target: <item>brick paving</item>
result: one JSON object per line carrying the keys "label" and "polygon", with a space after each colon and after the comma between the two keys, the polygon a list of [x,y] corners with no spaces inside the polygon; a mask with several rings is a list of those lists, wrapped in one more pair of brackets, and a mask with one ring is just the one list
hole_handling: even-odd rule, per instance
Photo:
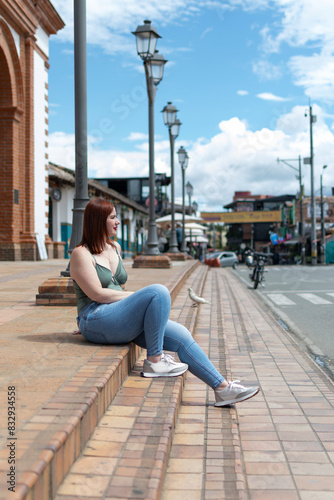
{"label": "brick paving", "polygon": [[273,316],[231,271],[223,269],[211,269],[208,274],[203,293],[213,304],[211,313],[203,307],[200,311],[194,336],[206,350],[217,367],[229,379],[239,379],[245,383],[258,383],[262,391],[252,399],[229,408],[213,408],[213,393],[205,389],[188,373],[161,500],[213,499],[288,500],[330,500],[334,498],[334,398],[333,383],[326,375],[275,320]]}
{"label": "brick paving", "polygon": [[[140,359],[97,425],[94,433],[57,492],[56,500],[66,500],[70,498],[85,497],[116,499],[125,498],[159,499],[161,491],[178,412],[182,396],[184,377],[152,379],[140,378],[139,373],[144,359]],[[199,266],[188,278],[173,303],[171,318],[184,323],[193,333],[199,309],[192,306],[192,302],[187,298],[187,287],[192,286],[201,291],[207,270],[206,266]]]}
{"label": "brick paving", "polygon": [[[35,305],[35,297],[39,284],[49,277],[59,275],[60,271],[66,268],[67,261],[0,263],[1,295],[0,323],[1,343],[0,382],[2,386],[0,398],[1,408],[7,408],[7,386],[16,386],[16,466],[17,498],[23,498],[30,486],[34,485],[36,498],[46,498],[49,493],[53,494],[93,431],[97,422],[116,393],[140,353],[140,349],[132,345],[118,346],[105,346],[89,344],[82,337],[70,335],[76,327],[76,307],[44,307]],[[132,269],[130,260],[125,262],[130,277],[128,289],[134,290],[151,283],[163,283],[170,289],[172,298],[176,296],[180,283],[196,263],[191,261],[176,263],[171,269],[141,271]],[[1,499],[8,494],[6,490],[8,449],[7,412],[2,410],[0,418],[0,469]]]}
{"label": "brick paving", "polygon": [[[27,492],[26,499],[35,500],[53,497],[57,500],[141,498],[168,500],[226,499],[241,500],[332,500],[334,496],[334,384],[321,369],[278,323],[268,309],[237,277],[235,271],[199,266],[189,275],[185,284],[180,288],[180,273],[189,263],[174,263],[171,269],[154,270],[128,269],[133,290],[148,283],[163,282],[175,291],[171,318],[186,324],[217,367],[229,379],[239,379],[244,383],[261,385],[261,392],[251,400],[229,408],[215,408],[213,392],[190,374],[171,380],[138,378],[140,359],[128,377],[121,353],[116,354],[118,370],[108,372],[112,346],[93,346],[69,336],[74,327],[75,308],[36,308],[33,297],[39,284],[57,269],[57,264],[39,263],[0,265],[1,299],[0,323],[2,356],[0,380],[6,389],[10,380],[17,377],[19,391],[18,398],[21,403],[19,421],[26,433],[17,452],[23,456],[28,447],[38,450],[41,435],[51,430],[56,431],[53,418],[67,417],[66,429],[57,435],[50,449],[44,450],[42,458],[48,469],[31,494]],[[86,441],[78,438],[75,420],[83,417],[78,413],[69,426],[66,410],[70,401],[72,408],[80,391],[88,399],[87,406],[99,401],[95,420],[92,412],[85,423]],[[189,284],[213,303],[195,308],[191,306],[185,289]],[[36,462],[24,479],[27,487],[40,476],[41,462]],[[103,401],[94,392],[87,397],[87,389],[101,379],[105,391]],[[0,453],[0,472],[8,467],[5,454]],[[51,475],[59,478],[52,490],[48,490]],[[125,380],[116,395],[115,379]],[[25,491],[19,489],[19,494],[8,498],[24,498]],[[40,413],[47,401],[52,405],[45,409],[50,413]],[[56,461],[50,462],[51,453],[59,454]],[[114,390],[115,396],[111,404],[107,403]],[[76,341],[66,346],[65,338]],[[20,374],[19,366],[26,367]]]}

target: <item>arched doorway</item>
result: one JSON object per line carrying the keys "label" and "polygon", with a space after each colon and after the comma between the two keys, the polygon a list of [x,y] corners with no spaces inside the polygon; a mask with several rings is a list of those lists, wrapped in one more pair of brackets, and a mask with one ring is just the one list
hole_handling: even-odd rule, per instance
{"label": "arched doorway", "polygon": [[20,172],[24,159],[22,152],[22,137],[23,93],[22,78],[20,64],[14,40],[10,30],[4,21],[0,19],[0,148],[0,260],[15,260],[20,258],[20,237],[22,212],[21,208],[24,198],[20,184]]}

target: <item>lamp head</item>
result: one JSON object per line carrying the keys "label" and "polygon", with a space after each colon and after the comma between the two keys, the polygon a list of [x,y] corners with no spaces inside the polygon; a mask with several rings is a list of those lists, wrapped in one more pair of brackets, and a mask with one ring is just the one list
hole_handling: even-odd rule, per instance
{"label": "lamp head", "polygon": [[153,57],[150,58],[145,61],[146,66],[147,64],[148,72],[149,76],[153,78],[153,82],[156,87],[159,84],[163,77],[163,74],[164,66],[167,62],[162,54],[159,54],[157,50],[155,50]]}
{"label": "lamp head", "polygon": [[165,125],[169,126],[170,127],[175,123],[176,119],[177,108],[170,102],[168,102],[168,104],[164,107],[162,111]]}
{"label": "lamp head", "polygon": [[182,124],[178,118],[176,118],[175,123],[171,126],[170,131],[171,129],[171,134],[175,141],[179,134],[179,130],[181,125]]}
{"label": "lamp head", "polygon": [[179,162],[181,165],[182,167],[185,162],[187,155],[187,153],[185,149],[181,146],[178,151],[177,154],[178,154]]}
{"label": "lamp head", "polygon": [[192,184],[188,181],[185,187],[186,189],[186,193],[187,191],[188,196],[192,196],[193,192],[193,188]]}
{"label": "lamp head", "polygon": [[140,57],[145,61],[150,58],[154,56],[157,40],[158,38],[162,38],[158,34],[156,29],[151,25],[151,21],[145,20],[143,25],[137,27],[136,31],[132,32],[136,37],[137,47],[137,52]]}

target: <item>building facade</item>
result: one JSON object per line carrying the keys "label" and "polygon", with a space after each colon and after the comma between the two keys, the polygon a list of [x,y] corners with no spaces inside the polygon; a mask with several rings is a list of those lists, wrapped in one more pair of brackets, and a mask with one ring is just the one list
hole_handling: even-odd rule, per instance
{"label": "building facade", "polygon": [[[72,225],[72,216],[73,200],[75,193],[75,175],[74,171],[56,164],[50,162],[48,175],[49,179],[49,217],[48,221],[49,237],[49,241],[46,245],[48,256],[57,258],[68,257],[67,251],[70,241]],[[117,238],[125,255],[131,255],[142,252],[146,243],[149,213],[147,208],[121,194],[98,181],[93,179],[88,179],[88,192],[89,198],[100,197],[109,200],[114,204],[121,223],[118,230]]]}
{"label": "building facade", "polygon": [[49,242],[48,225],[48,205],[49,201],[48,184],[48,80],[49,58],[49,37],[64,27],[63,22],[49,0],[41,0],[34,2],[27,0],[0,0],[0,195],[1,199],[0,210],[0,260],[36,260],[38,256],[36,234],[46,242]]}
{"label": "building facade", "polygon": [[[97,178],[96,180],[126,197],[147,208],[149,207],[149,183],[150,181],[148,177],[133,177],[131,178]],[[162,173],[155,173],[155,212],[157,216],[162,216],[169,213],[167,209],[169,203],[167,193],[167,188],[170,184],[171,178]]]}

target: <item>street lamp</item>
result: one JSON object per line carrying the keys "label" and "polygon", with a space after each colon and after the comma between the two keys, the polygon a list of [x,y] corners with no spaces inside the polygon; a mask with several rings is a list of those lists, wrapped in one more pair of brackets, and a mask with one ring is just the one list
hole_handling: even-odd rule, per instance
{"label": "street lamp", "polygon": [[181,252],[187,252],[187,249],[185,239],[185,172],[188,165],[188,162],[189,158],[187,153],[185,149],[184,149],[182,145],[179,149],[177,155],[178,153],[179,162],[181,166],[182,174],[182,205],[183,209],[182,216],[182,235]]}
{"label": "street lamp", "polygon": [[148,99],[149,103],[149,223],[146,255],[159,255],[157,230],[155,219],[155,184],[154,161],[154,103],[156,91],[156,87],[163,78],[163,71],[166,61],[163,56],[155,50],[157,38],[161,38],[158,34],[155,28],[151,25],[151,21],[145,20],[143,25],[138,27],[133,33],[136,37],[137,47],[137,52],[143,61],[144,65],[146,78]]}
{"label": "street lamp", "polygon": [[[89,200],[88,193],[87,150],[87,73],[86,50],[86,1],[74,0],[74,62],[75,84],[75,193],[73,201],[72,218],[72,229],[68,253],[71,253],[81,240],[82,236],[84,212],[86,206]],[[68,264],[67,269],[61,272],[62,277],[70,277],[70,264]]]}
{"label": "street lamp", "polygon": [[326,264],[326,257],[325,253],[326,249],[325,234],[324,213],[323,192],[323,172],[327,167],[327,165],[323,165],[322,172],[320,176],[321,198],[321,262],[322,264]]}
{"label": "street lamp", "polygon": [[169,103],[164,107],[162,111],[165,125],[167,126],[169,131],[170,147],[171,178],[171,232],[168,252],[173,253],[179,253],[176,234],[175,223],[175,206],[174,183],[174,148],[175,140],[178,136],[181,123],[176,117],[177,109],[171,102],[167,102]]}
{"label": "street lamp", "polygon": [[[192,184],[188,181],[185,187],[186,191],[187,192],[189,201],[190,213],[191,215],[191,197],[193,193],[193,188]],[[192,232],[190,229],[190,243],[189,247],[191,250],[192,253],[193,244],[192,246]]]}
{"label": "street lamp", "polygon": [[192,209],[196,217],[196,213],[198,209],[198,205],[196,201],[195,200],[192,204]]}
{"label": "street lamp", "polygon": [[[303,206],[304,188],[302,183],[301,162],[301,156],[299,155],[298,159],[289,159],[285,160],[283,159],[277,158],[277,163],[282,162],[291,168],[298,172],[299,188],[299,192],[300,214],[300,228],[299,233],[301,240],[301,258],[302,264],[305,264],[305,246],[304,231],[303,210]],[[288,163],[290,161],[298,161],[299,167],[297,168],[292,165]]]}
{"label": "street lamp", "polygon": [[191,198],[193,194],[193,188],[192,184],[188,181],[185,187],[186,189],[187,195],[188,193],[189,203],[189,207],[191,207]]}

